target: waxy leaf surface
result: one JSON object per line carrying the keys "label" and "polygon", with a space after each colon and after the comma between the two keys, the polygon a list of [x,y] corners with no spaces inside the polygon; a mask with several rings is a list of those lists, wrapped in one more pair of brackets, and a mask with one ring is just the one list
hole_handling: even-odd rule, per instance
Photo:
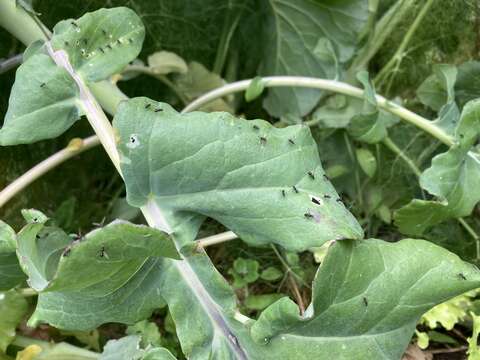
{"label": "waxy leaf surface", "polygon": [[290,250],[304,250],[332,239],[362,238],[362,230],[355,219],[344,206],[325,174],[321,165],[316,144],[307,127],[295,126],[279,129],[262,120],[246,121],[225,113],[200,113],[179,114],[167,104],[155,102],[146,98],[136,98],[125,102],[121,103],[114,120],[114,125],[119,135],[118,146],[121,156],[121,165],[127,188],[127,198],[130,204],[139,207],[155,203],[173,227],[195,214],[201,217],[208,216],[222,223],[248,242],[257,245],[276,243]]}

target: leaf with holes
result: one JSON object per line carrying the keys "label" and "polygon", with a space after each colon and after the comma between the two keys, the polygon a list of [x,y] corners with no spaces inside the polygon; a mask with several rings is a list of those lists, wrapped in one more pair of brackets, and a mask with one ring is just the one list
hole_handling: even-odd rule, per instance
{"label": "leaf with holes", "polygon": [[193,216],[202,218],[207,216],[216,219],[249,243],[256,245],[275,243],[291,250],[301,251],[333,239],[362,238],[362,231],[357,222],[340,201],[338,195],[326,176],[320,162],[316,145],[307,127],[299,126],[278,129],[261,120],[249,121],[236,118],[226,113],[213,113],[209,114],[197,112],[181,115],[167,104],[154,102],[146,98],[136,98],[120,104],[113,124],[119,134],[118,147],[121,154],[121,165],[127,188],[127,198],[130,204],[139,207],[157,204],[173,228]]}

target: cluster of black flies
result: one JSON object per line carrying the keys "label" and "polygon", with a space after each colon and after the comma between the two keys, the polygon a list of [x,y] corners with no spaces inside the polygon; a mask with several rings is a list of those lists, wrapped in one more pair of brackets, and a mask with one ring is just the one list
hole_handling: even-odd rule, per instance
{"label": "cluster of black flies", "polygon": [[[96,49],[102,53],[104,53],[109,50],[112,50],[113,48],[111,44],[108,44],[104,47],[98,47],[100,48]],[[86,46],[88,45],[88,41],[85,37],[79,41],[77,41],[76,46],[78,46],[82,44]],[[115,43],[121,46],[124,42],[122,39],[118,38],[113,44]],[[74,21],[72,21],[71,24],[74,28],[79,29],[80,29],[79,25]],[[107,31],[103,29],[101,29],[103,36],[106,37],[108,36]],[[127,41],[130,45],[134,42],[133,38],[128,38]],[[64,41],[64,45],[67,47],[71,45],[68,41]],[[82,52],[82,56],[87,57],[88,57],[88,55],[86,51]]]}

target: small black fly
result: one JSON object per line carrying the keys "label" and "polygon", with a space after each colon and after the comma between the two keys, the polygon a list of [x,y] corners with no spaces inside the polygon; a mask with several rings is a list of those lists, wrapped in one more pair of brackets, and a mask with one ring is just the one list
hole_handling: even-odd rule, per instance
{"label": "small black fly", "polygon": [[285,190],[281,190],[282,196],[285,197],[286,197],[286,193]]}
{"label": "small black fly", "polygon": [[323,178],[327,181],[331,181],[330,180],[326,174],[323,174]]}
{"label": "small black fly", "polygon": [[253,125],[253,129],[255,130],[259,130],[259,127],[257,125]]}
{"label": "small black fly", "polygon": [[159,108],[158,108],[153,111],[155,112],[160,112],[164,110],[160,108]]}
{"label": "small black fly", "polygon": [[104,49],[100,47],[101,48],[97,48],[103,53],[105,53],[105,50]]}
{"label": "small black fly", "polygon": [[100,250],[99,255],[102,259],[103,258],[109,259],[108,255],[105,250],[105,248],[103,245]]}
{"label": "small black fly", "polygon": [[262,136],[261,138],[260,136],[260,141],[262,145],[265,145],[267,142],[267,138]]}
{"label": "small black fly", "polygon": [[145,105],[145,109],[149,109],[151,106],[151,104],[149,103]]}
{"label": "small black fly", "polygon": [[42,88],[46,86],[46,83],[41,83],[40,87]]}
{"label": "small black fly", "polygon": [[467,279],[463,273],[459,273],[458,275],[461,279],[466,280],[467,280]]}
{"label": "small black fly", "polygon": [[295,193],[299,193],[299,192],[296,186],[294,186],[296,185],[292,186],[293,190]]}
{"label": "small black fly", "polygon": [[75,28],[79,28],[78,24],[77,24],[73,21],[72,20],[71,25],[75,27]]}
{"label": "small black fly", "polygon": [[309,213],[306,213],[304,214],[305,218],[310,219],[312,219],[314,216],[313,215]]}
{"label": "small black fly", "polygon": [[290,144],[295,145],[295,144],[294,140],[290,139],[288,139],[288,140]]}
{"label": "small black fly", "polygon": [[368,299],[365,297],[363,297],[363,301],[365,306],[368,306]]}
{"label": "small black fly", "polygon": [[330,195],[326,194],[323,196],[325,199],[329,199],[332,197]]}
{"label": "small black fly", "polygon": [[106,46],[108,49],[112,49],[112,46],[109,44],[108,44]]}
{"label": "small black fly", "polygon": [[311,171],[309,171],[308,174],[310,178],[314,180],[315,178],[314,173]]}

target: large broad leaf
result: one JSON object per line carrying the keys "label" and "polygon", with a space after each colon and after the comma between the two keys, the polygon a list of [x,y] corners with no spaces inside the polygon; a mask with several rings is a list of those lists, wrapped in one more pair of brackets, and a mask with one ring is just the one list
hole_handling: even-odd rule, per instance
{"label": "large broad leaf", "polygon": [[[45,321],[65,329],[81,330],[90,329],[108,321],[116,321],[130,323],[140,320],[149,315],[153,309],[163,304],[155,284],[158,273],[159,258],[166,256],[178,258],[173,242],[160,231],[143,226],[138,226],[123,222],[115,222],[103,228],[95,230],[81,238],[73,241],[60,229],[39,224],[28,224],[18,235],[18,254],[22,265],[29,278],[28,282],[34,289],[41,291],[36,311],[29,321],[34,324]],[[143,291],[136,291],[139,287]]]}
{"label": "large broad leaf", "polygon": [[[48,50],[50,43],[43,46],[38,42],[33,44],[25,53],[25,62],[19,67],[9,101],[9,106],[3,127],[0,131],[0,145],[11,145],[29,143],[58,136],[71,127],[74,122],[78,120],[82,111],[82,106],[78,86],[65,69],[56,65]],[[51,42],[52,50],[66,55],[74,71],[86,82],[103,80],[119,71],[137,56],[143,43],[144,29],[139,18],[132,10],[125,8],[114,8],[112,9],[103,9],[87,14],[76,20],[65,20],[56,25]]]}
{"label": "large broad leaf", "polygon": [[20,267],[16,254],[16,235],[13,229],[7,224],[0,220],[0,291],[9,290],[23,282],[25,279],[25,275]]}
{"label": "large broad leaf", "polygon": [[181,115],[167,104],[154,102],[146,98],[136,98],[120,104],[113,124],[119,134],[118,147],[121,154],[121,165],[127,188],[127,197],[130,204],[140,207],[156,203],[173,228],[194,214],[215,218],[248,242],[257,245],[276,243],[290,250],[302,250],[321,245],[327,240],[362,237],[362,229],[341,202],[335,190],[325,175],[318,156],[317,146],[307,127],[295,126],[279,129],[262,120],[246,121],[225,113],[203,113],[197,112]]}
{"label": "large broad leaf", "polygon": [[28,310],[28,305],[26,300],[19,294],[14,291],[0,293],[0,355],[4,352],[16,335],[16,328],[24,318]]}
{"label": "large broad leaf", "polygon": [[447,151],[433,158],[431,167],[424,171],[420,178],[420,185],[431,194],[437,197],[439,201],[431,201],[414,199],[395,213],[395,221],[401,232],[418,235],[423,233],[429,227],[450,218],[461,217],[469,215],[474,207],[480,199],[480,154],[472,151],[472,147],[480,133],[480,100],[475,100],[468,103],[463,109],[461,119],[455,131],[457,144]]}
{"label": "large broad leaf", "polygon": [[304,358],[331,359],[333,353],[336,359],[355,359],[360,355],[366,359],[399,359],[408,344],[420,316],[435,304],[480,285],[480,271],[469,264],[462,261],[455,255],[438,246],[422,240],[407,239],[393,244],[373,239],[359,242],[347,241],[336,242],[329,251],[315,279],[311,306],[305,319],[299,316],[297,307],[288,297],[278,301],[265,310],[251,329],[252,336],[259,343],[263,343],[267,354],[271,351],[271,358],[296,359],[300,353]]}
{"label": "large broad leaf", "polygon": [[[367,20],[368,12],[368,0],[362,0],[300,0],[295,2],[283,0],[269,0],[264,2],[266,15],[264,23],[264,49],[263,62],[259,72],[263,75],[300,75],[325,78],[335,78],[337,74],[337,63],[343,64],[350,59],[356,46],[358,34]],[[264,103],[265,108],[273,115],[278,117],[288,114],[295,116],[302,116],[311,111],[320,98],[320,92],[315,90],[288,88],[271,89]],[[329,50],[331,56],[325,56]]]}

